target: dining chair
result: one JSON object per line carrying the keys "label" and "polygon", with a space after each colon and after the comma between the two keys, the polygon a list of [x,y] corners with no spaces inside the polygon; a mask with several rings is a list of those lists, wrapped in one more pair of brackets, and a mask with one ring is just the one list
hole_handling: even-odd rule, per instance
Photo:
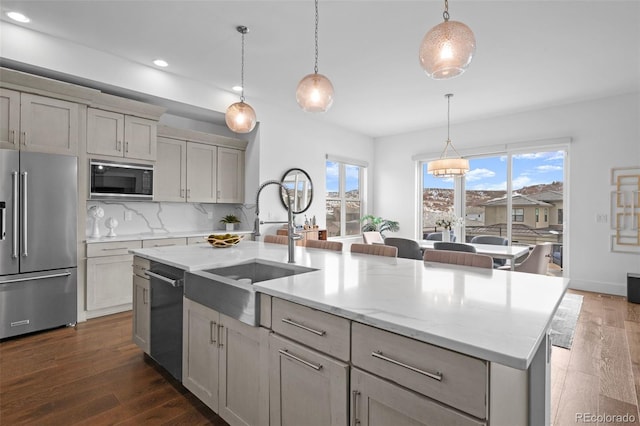
{"label": "dining chair", "polygon": [[[428,234],[425,239],[427,240],[438,241],[442,241],[442,232],[434,232],[429,234]],[[455,242],[457,237],[453,234],[450,235],[451,242]]]}
{"label": "dining chair", "polygon": [[434,250],[439,250],[456,251],[463,252],[476,253],[476,248],[471,245],[463,243],[447,242],[436,241],[433,245]]}
{"label": "dining chair", "polygon": [[363,232],[363,240],[365,244],[385,244],[384,239],[379,231],[366,231],[368,232]]}
{"label": "dining chair", "polygon": [[343,248],[343,243],[338,241],[318,240],[307,240],[304,247],[310,248],[314,248],[327,250],[331,250],[339,252],[342,252]]}
{"label": "dining chair", "polygon": [[[473,243],[480,244],[499,245],[508,246],[509,240],[505,237],[490,235],[479,235],[473,237],[470,242]],[[495,268],[506,265],[506,259],[500,259],[494,258],[493,260]]]}
{"label": "dining chair", "polygon": [[[534,246],[527,257],[520,263],[515,263],[513,270],[518,272],[522,272],[546,275],[548,271],[548,266],[551,255],[551,252],[553,245],[552,243],[542,243]],[[503,266],[497,269],[511,269],[510,266]]]}
{"label": "dining chair", "polygon": [[385,245],[397,247],[398,250],[397,257],[410,259],[423,260],[423,254],[418,243],[414,240],[404,238],[392,237],[387,237],[384,241]]}
{"label": "dining chair", "polygon": [[263,242],[268,243],[282,244],[287,245],[288,243],[288,236],[284,235],[278,235],[268,234],[264,236]]}
{"label": "dining chair", "polygon": [[423,258],[425,262],[432,262],[443,263],[483,268],[493,269],[493,261],[491,257],[487,255],[466,252],[442,250],[425,250]]}
{"label": "dining chair", "polygon": [[351,253],[355,253],[375,255],[391,257],[397,257],[398,251],[398,247],[389,246],[381,244],[368,244],[352,243],[350,249]]}

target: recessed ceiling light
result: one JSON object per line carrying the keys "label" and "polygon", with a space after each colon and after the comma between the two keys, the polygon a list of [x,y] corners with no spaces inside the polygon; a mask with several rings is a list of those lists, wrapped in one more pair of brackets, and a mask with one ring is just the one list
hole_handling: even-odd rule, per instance
{"label": "recessed ceiling light", "polygon": [[162,67],[166,67],[169,65],[165,60],[161,59],[157,59],[152,62],[157,66]]}
{"label": "recessed ceiling light", "polygon": [[241,92],[243,90],[242,86],[238,85],[234,86],[233,85],[232,90],[233,90],[237,92]]}
{"label": "recessed ceiling light", "polygon": [[30,18],[21,13],[13,11],[11,11],[6,13],[7,16],[13,20],[18,21],[16,22],[26,23],[30,22]]}

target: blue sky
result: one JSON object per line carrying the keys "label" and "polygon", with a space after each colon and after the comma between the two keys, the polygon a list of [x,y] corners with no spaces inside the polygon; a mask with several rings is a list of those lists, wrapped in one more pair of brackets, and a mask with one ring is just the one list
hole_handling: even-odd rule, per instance
{"label": "blue sky", "polygon": [[[326,165],[326,192],[339,192],[339,163],[327,161]],[[346,185],[345,191],[348,191],[359,188],[359,167],[357,166],[345,165]]]}
{"label": "blue sky", "polygon": [[[560,151],[513,155],[513,190],[528,186],[564,180],[563,174],[564,152]],[[466,176],[466,189],[471,190],[506,190],[507,174],[507,156],[498,156],[485,158],[470,159],[470,170]],[[447,188],[453,189],[453,178],[435,178],[426,172],[426,164],[423,170],[424,187]]]}

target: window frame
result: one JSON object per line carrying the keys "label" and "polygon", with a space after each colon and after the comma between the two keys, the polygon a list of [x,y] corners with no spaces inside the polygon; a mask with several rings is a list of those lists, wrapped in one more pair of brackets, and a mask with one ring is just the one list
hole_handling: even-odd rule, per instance
{"label": "window frame", "polygon": [[[347,207],[346,209],[347,202],[358,202],[360,205],[359,219],[363,216],[365,211],[366,189],[366,172],[368,167],[368,163],[358,160],[327,155],[325,162],[325,177],[326,179],[327,165],[329,162],[338,164],[338,197],[330,197],[325,186],[325,219],[326,217],[326,204],[331,201],[336,201],[340,203],[340,234],[336,236],[329,236],[328,239],[335,239],[355,237],[362,235],[361,228],[359,225],[357,234],[346,234],[347,225],[346,223]],[[358,167],[358,198],[346,198],[347,173],[346,172],[347,166]]]}

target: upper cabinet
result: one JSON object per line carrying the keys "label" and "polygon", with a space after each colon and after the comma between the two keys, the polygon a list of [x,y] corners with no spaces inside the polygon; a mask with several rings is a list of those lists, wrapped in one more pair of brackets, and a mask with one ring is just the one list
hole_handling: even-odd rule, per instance
{"label": "upper cabinet", "polygon": [[87,113],[87,153],[92,154],[114,157],[156,161],[157,122],[160,116],[166,109],[135,101],[104,94],[100,94],[92,104]]}
{"label": "upper cabinet", "polygon": [[154,177],[154,201],[177,201],[215,203],[244,203],[244,165],[246,141],[197,132],[160,126],[157,141],[157,158]]}
{"label": "upper cabinet", "polygon": [[30,151],[72,155],[77,155],[78,149],[80,129],[79,125],[82,106],[78,103],[0,88],[0,148],[18,149],[26,151]]}

